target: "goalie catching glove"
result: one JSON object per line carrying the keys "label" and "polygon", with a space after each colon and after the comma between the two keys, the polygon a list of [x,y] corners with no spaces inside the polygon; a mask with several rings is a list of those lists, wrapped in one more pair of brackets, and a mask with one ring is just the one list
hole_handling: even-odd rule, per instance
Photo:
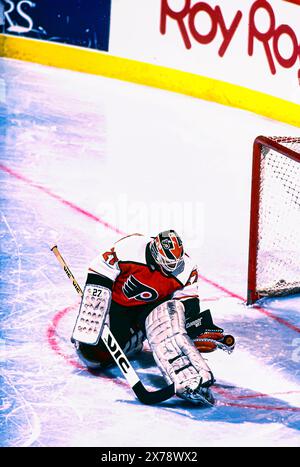
{"label": "goalie catching glove", "polygon": [[210,310],[200,311],[199,307],[189,307],[186,303],[186,329],[189,336],[193,341],[199,352],[204,353],[211,352],[219,348],[229,353],[233,352],[235,345],[235,340],[233,336],[229,335],[224,335],[224,330],[215,325],[213,322]]}

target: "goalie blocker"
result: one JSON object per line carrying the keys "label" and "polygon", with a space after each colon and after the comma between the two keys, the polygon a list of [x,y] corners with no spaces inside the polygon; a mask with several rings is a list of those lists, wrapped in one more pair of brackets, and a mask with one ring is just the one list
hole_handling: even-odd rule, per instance
{"label": "goalie blocker", "polygon": [[99,343],[100,337],[102,333],[106,318],[110,308],[113,282],[109,279],[97,274],[88,274],[86,284],[84,289],[80,307],[72,335],[72,342],[78,342],[95,346]]}

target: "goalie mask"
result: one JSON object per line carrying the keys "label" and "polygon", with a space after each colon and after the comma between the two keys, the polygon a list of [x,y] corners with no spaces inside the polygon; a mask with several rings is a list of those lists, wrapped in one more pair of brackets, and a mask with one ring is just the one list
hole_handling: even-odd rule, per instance
{"label": "goalie mask", "polygon": [[184,252],[181,238],[178,235],[174,230],[170,230],[159,233],[150,243],[150,249],[152,256],[155,261],[163,270],[165,272],[169,274],[183,268],[184,264]]}

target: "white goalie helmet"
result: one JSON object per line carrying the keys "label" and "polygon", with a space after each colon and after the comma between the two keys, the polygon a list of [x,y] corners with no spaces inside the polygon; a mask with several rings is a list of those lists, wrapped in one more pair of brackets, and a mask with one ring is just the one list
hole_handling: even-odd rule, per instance
{"label": "white goalie helmet", "polygon": [[169,274],[174,272],[183,268],[184,264],[184,251],[182,241],[178,234],[173,230],[168,230],[158,234],[150,243],[150,249],[152,256],[154,260],[165,272]]}

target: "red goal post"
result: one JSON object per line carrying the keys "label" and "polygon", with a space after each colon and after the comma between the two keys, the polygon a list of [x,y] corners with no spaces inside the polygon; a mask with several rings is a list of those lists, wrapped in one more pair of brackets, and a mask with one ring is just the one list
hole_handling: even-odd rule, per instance
{"label": "red goal post", "polygon": [[252,304],[261,298],[279,295],[286,295],[294,293],[300,293],[300,137],[270,137],[260,136],[255,139],[253,149],[252,180],[249,249],[248,272],[248,284],[247,305]]}

